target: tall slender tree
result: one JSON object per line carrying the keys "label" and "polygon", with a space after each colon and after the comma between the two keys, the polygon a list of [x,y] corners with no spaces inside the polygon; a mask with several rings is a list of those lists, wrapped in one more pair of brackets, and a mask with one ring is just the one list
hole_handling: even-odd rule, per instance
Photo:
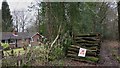
{"label": "tall slender tree", "polygon": [[1,14],[2,14],[0,9],[0,32],[2,32],[2,18]]}
{"label": "tall slender tree", "polygon": [[11,31],[13,26],[12,19],[12,14],[11,16],[9,6],[6,0],[4,0],[2,3],[2,32],[10,32]]}
{"label": "tall slender tree", "polygon": [[118,3],[118,28],[119,38],[119,42],[120,40],[120,0]]}

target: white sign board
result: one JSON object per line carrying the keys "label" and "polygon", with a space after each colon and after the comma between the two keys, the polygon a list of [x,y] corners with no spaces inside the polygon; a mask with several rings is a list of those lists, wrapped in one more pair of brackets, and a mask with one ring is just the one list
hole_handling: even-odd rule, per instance
{"label": "white sign board", "polygon": [[79,51],[78,56],[85,57],[86,53],[86,50],[88,50],[84,48],[80,48]]}

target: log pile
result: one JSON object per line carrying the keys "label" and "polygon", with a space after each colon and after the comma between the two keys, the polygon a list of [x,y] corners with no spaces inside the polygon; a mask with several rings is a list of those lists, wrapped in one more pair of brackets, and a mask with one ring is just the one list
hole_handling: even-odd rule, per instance
{"label": "log pile", "polygon": [[[92,63],[100,61],[99,60],[100,46],[101,39],[100,34],[84,34],[82,35],[77,35],[73,37],[73,45],[70,45],[68,48],[67,53],[67,57],[69,57],[75,60],[77,60],[87,62],[94,62]],[[83,57],[78,56],[79,50],[80,48],[84,48],[87,49],[86,55],[87,56]]]}

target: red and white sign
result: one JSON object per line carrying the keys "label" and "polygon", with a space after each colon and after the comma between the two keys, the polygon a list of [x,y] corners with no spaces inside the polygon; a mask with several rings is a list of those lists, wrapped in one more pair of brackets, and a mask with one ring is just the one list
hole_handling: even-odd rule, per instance
{"label": "red and white sign", "polygon": [[86,53],[86,50],[88,50],[84,48],[80,48],[79,51],[78,56],[85,57]]}

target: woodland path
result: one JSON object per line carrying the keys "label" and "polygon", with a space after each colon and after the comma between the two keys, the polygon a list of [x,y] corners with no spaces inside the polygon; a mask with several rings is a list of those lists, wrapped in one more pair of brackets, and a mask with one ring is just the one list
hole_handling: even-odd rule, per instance
{"label": "woodland path", "polygon": [[100,57],[101,57],[100,62],[101,65],[110,66],[117,66],[119,64],[117,60],[116,61],[115,56],[114,58],[112,54],[114,53],[112,53],[113,49],[117,48],[119,44],[118,43],[117,41],[112,41],[104,40],[101,44]]}

